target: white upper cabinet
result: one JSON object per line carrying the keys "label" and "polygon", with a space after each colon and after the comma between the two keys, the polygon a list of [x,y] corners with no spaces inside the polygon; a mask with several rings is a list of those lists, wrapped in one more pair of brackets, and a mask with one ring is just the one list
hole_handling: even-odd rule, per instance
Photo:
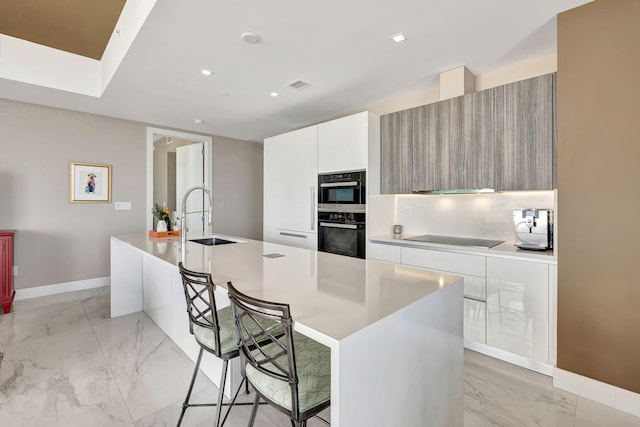
{"label": "white upper cabinet", "polygon": [[324,173],[355,170],[363,170],[368,168],[369,122],[369,113],[364,112],[324,123],[318,124],[318,173]]}
{"label": "white upper cabinet", "polygon": [[269,138],[264,140],[264,240],[269,241],[274,241],[274,237],[280,230],[307,233],[317,233],[316,214],[317,192],[317,125]]}

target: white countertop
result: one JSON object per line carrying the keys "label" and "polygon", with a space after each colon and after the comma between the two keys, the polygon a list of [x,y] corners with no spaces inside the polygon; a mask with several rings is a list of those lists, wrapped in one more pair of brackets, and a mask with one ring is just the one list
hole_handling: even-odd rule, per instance
{"label": "white countertop", "polygon": [[[320,334],[324,341],[341,340],[385,317],[449,285],[460,281],[461,277],[371,260],[365,260],[292,247],[216,234],[222,238],[244,241],[241,243],[207,246],[187,241],[186,264],[187,268],[211,273],[215,284],[224,288],[229,280],[241,291],[258,298],[289,303],[294,320]],[[145,234],[114,236],[114,238],[177,267],[181,257],[181,238],[152,239]],[[277,258],[267,258],[262,255],[274,253],[285,255]]]}
{"label": "white countertop", "polygon": [[402,239],[395,238],[393,234],[384,234],[368,236],[368,240],[373,243],[379,243],[400,246],[426,249],[486,256],[543,262],[551,264],[558,264],[553,250],[540,251],[524,250],[514,246],[514,242],[505,242],[491,248],[471,247],[402,240],[415,236],[407,234],[402,235]]}

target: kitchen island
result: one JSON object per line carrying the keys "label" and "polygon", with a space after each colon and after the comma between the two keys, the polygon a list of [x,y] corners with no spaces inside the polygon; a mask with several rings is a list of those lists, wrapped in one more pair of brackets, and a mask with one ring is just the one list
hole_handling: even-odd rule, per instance
{"label": "kitchen island", "polygon": [[[188,241],[183,255],[180,239],[155,239],[140,234],[111,237],[111,309],[112,317],[144,310],[190,358],[195,359],[198,347],[189,331],[185,300],[177,265],[183,256],[188,269],[210,273],[217,286],[216,297],[219,309],[229,304],[225,283],[230,281],[241,291],[257,298],[289,303],[297,331],[319,341],[331,348],[331,426],[461,426],[463,374],[462,309],[463,284],[461,277],[370,260],[365,260],[228,236],[219,237],[242,242],[215,246],[206,246]],[[202,370],[217,384],[222,365],[214,356],[203,359]],[[240,382],[240,362],[238,358],[231,363],[227,394]]]}

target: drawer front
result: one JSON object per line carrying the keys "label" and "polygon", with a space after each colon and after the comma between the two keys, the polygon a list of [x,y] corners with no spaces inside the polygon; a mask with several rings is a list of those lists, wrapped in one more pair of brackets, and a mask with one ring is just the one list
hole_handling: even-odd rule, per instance
{"label": "drawer front", "polygon": [[367,259],[371,259],[390,262],[397,263],[401,263],[401,248],[398,246],[382,244],[374,243],[368,243],[367,248],[366,255]]}
{"label": "drawer front", "polygon": [[485,301],[486,299],[486,278],[477,276],[467,275],[461,275],[464,279],[464,295]]}
{"label": "drawer front", "polygon": [[276,229],[272,242],[289,246],[308,249],[317,250],[318,240],[317,234],[313,233],[308,233],[296,231],[292,231],[280,229]]}
{"label": "drawer front", "polygon": [[476,255],[460,254],[422,249],[401,247],[401,260],[403,264],[411,265],[425,268],[445,271],[457,274],[464,274],[478,276],[485,276],[486,270],[486,257]]}
{"label": "drawer front", "polygon": [[463,329],[464,338],[470,340],[482,343],[486,343],[486,303],[466,298],[464,298],[464,331]]}

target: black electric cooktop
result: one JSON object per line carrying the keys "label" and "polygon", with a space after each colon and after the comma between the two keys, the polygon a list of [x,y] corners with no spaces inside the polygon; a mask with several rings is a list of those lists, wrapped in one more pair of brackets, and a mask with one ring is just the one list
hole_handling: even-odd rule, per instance
{"label": "black electric cooktop", "polygon": [[489,248],[503,243],[505,241],[484,239],[460,237],[433,235],[422,235],[403,239],[411,242],[412,241],[423,242],[441,244],[463,246]]}

